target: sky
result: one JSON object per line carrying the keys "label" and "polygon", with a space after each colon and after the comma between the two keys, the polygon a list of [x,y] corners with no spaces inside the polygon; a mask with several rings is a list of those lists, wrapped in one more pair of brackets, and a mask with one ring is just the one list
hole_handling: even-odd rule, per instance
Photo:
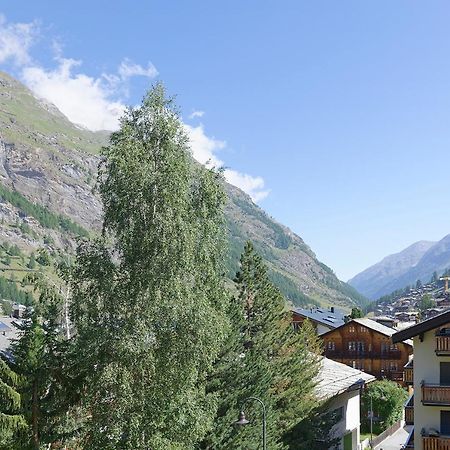
{"label": "sky", "polygon": [[449,1],[415,2],[408,0],[347,1],[323,0],[170,1],[79,0],[75,2],[14,0],[0,4],[0,67],[28,85],[35,93],[55,103],[71,120],[91,129],[114,129],[125,105],[137,105],[152,83],[161,80],[176,98],[196,159],[226,167],[226,179],[244,190],[270,215],[300,235],[322,261],[331,267],[342,280],[347,280],[369,266],[419,240],[439,240],[450,232],[449,178],[450,156],[450,9]]}

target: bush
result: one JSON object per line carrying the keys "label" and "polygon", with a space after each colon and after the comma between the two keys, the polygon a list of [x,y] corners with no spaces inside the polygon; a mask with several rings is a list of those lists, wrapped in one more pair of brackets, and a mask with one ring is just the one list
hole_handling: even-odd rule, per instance
{"label": "bush", "polygon": [[371,399],[372,397],[373,413],[374,414],[373,429],[374,433],[379,434],[402,418],[404,404],[408,398],[407,391],[394,382],[387,380],[381,380],[369,384],[362,396],[362,430],[367,433],[370,429],[370,422],[369,413],[371,410]]}

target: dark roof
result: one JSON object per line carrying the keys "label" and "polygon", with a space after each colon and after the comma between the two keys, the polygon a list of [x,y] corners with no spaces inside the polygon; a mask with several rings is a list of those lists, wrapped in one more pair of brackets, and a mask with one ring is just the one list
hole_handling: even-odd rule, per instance
{"label": "dark roof", "polygon": [[303,316],[311,320],[322,324],[332,329],[339,327],[345,323],[344,319],[345,315],[342,311],[335,309],[333,313],[329,310],[320,308],[313,308],[307,309],[295,308],[293,311],[298,314]]}
{"label": "dark roof", "polygon": [[449,310],[442,313],[424,321],[404,329],[394,334],[392,337],[393,342],[396,343],[413,337],[434,329],[445,324],[450,323],[450,310]]}

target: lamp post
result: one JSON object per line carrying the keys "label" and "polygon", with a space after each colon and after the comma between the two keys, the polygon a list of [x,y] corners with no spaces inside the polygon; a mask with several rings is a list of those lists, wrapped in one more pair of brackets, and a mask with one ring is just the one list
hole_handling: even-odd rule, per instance
{"label": "lamp post", "polygon": [[370,395],[370,447],[373,448],[372,441],[373,443],[373,410],[372,395]]}
{"label": "lamp post", "polygon": [[261,406],[263,415],[262,428],[262,446],[263,444],[262,450],[266,450],[266,409],[264,403],[259,398],[255,397],[247,397],[242,404],[242,405],[238,420],[233,424],[237,426],[242,426],[247,425],[251,422],[245,418],[244,408],[245,404],[250,401],[254,401],[258,402]]}

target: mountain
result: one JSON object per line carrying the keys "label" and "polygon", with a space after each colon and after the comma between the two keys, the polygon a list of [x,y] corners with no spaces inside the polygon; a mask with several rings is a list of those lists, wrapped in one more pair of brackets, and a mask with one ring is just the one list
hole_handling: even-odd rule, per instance
{"label": "mountain", "polygon": [[386,257],[380,262],[360,273],[348,282],[359,291],[371,299],[375,299],[407,286],[415,284],[418,279],[424,282],[428,282],[435,271],[440,274],[450,267],[450,234],[437,242],[421,241],[414,244],[399,253]]}
{"label": "mountain", "polygon": [[[0,241],[16,245],[27,255],[41,248],[46,248],[51,253],[58,249],[68,253],[74,251],[77,235],[99,232],[101,221],[101,205],[94,189],[100,148],[107,143],[109,134],[89,131],[73,124],[53,105],[37,98],[23,85],[8,75],[0,72]],[[226,208],[226,215],[230,238],[230,251],[228,267],[230,279],[238,267],[239,256],[246,240],[251,239],[266,261],[272,278],[289,300],[298,305],[307,304],[338,305],[345,308],[364,303],[365,299],[350,286],[338,280],[333,271],[319,261],[302,239],[286,227],[278,223],[252,202],[249,196],[236,187],[226,184],[225,188],[229,198]]]}

